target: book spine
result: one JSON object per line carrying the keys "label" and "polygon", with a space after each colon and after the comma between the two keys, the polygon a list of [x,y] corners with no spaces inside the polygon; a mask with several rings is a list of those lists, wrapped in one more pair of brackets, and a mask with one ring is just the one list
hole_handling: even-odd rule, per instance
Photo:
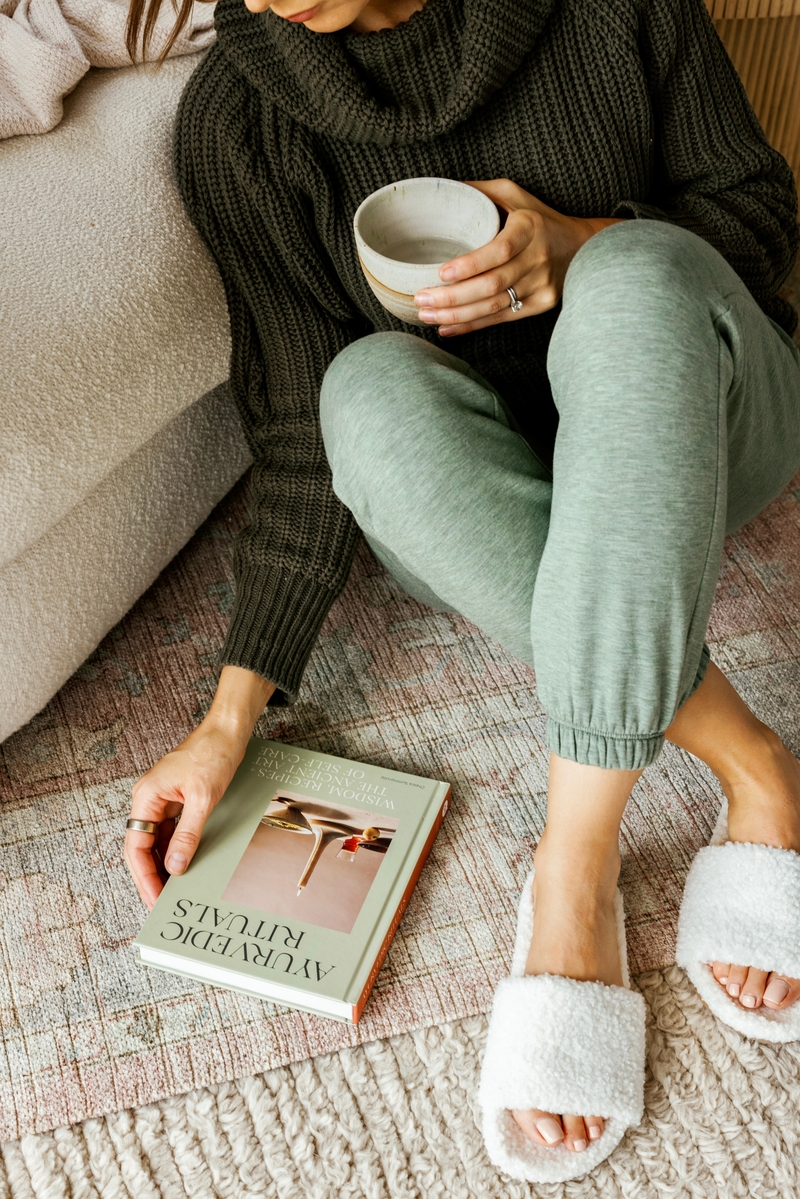
{"label": "book spine", "polygon": [[388,929],[357,1003],[352,1006],[352,1023],[357,1024],[362,1014],[364,1008],[397,930],[410,898],[417,883],[448,809],[451,801],[451,788],[448,787],[438,814],[434,822],[416,865],[398,905],[395,915]]}

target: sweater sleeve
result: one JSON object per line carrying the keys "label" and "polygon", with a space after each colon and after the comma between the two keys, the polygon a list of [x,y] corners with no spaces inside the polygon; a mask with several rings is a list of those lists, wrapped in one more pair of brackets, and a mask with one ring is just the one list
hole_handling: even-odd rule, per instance
{"label": "sweater sleeve", "polygon": [[228,634],[220,655],[221,663],[243,666],[277,685],[277,703],[294,699],[324,617],[346,582],[359,532],[352,516],[333,493],[318,414],[320,384],[328,365],[338,352],[363,332],[356,314],[330,284],[314,289],[292,262],[291,234],[281,237],[297,218],[298,199],[279,166],[257,101],[212,50],[191,79],[178,110],[174,143],[174,163],[178,184],[189,215],[217,261],[226,290],[232,336],[231,388],[254,460],[249,524],[236,537],[234,548],[235,599]]}
{"label": "sweater sleeve", "polygon": [[642,57],[647,71],[654,119],[654,187],[648,203],[626,200],[619,204],[612,215],[668,220],[695,232],[715,247],[732,265],[764,311],[791,334],[798,320],[793,308],[776,294],[791,271],[798,250],[797,195],[792,173],[782,156],[768,145],[739,78],[717,34],[703,0],[644,0],[640,31]]}

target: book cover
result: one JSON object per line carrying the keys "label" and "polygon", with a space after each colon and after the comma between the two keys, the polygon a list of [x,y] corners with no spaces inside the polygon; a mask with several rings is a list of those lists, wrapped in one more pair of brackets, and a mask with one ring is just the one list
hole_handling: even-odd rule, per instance
{"label": "book cover", "polygon": [[450,793],[448,784],[253,737],[228,790],[210,816],[194,858],[184,875],[171,877],[134,943],[145,964],[244,991],[255,996],[354,1023],[358,1020],[448,806]]}

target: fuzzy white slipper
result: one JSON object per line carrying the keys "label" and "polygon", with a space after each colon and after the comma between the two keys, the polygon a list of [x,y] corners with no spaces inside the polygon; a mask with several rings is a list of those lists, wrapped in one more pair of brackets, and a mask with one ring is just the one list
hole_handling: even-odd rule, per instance
{"label": "fuzzy white slipper", "polygon": [[719,1019],[747,1037],[775,1042],[800,1040],[800,1001],[781,1012],[763,1007],[750,1012],[728,996],[714,978],[708,962],[717,961],[739,964],[800,979],[800,854],[790,850],[749,843],[735,843],[727,841],[727,805],[724,801],[710,845],[698,851],[689,872],[680,911],[676,961],[688,974],[703,1000]]}
{"label": "fuzzy white slipper", "polygon": [[[483,1135],[491,1162],[513,1178],[534,1182],[560,1182],[582,1177],[613,1152],[628,1127],[642,1120],[645,1053],[645,1004],[641,995],[630,990],[622,898],[618,891],[615,902],[624,987],[548,975],[524,976],[524,970],[533,932],[532,871],[523,886],[511,974],[499,984],[494,997],[478,1097],[483,1117]],[[515,1109],[603,1116],[605,1131],[580,1154],[559,1146],[537,1146],[522,1132],[510,1113]]]}

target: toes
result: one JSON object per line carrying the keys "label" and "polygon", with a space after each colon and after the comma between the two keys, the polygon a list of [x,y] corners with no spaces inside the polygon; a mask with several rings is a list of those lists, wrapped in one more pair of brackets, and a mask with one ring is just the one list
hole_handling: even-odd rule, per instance
{"label": "toes", "polygon": [[731,998],[738,1000],[742,988],[746,980],[748,972],[748,968],[736,965],[731,965],[728,975],[728,981],[726,985],[726,991]]}
{"label": "toes", "polygon": [[548,1146],[555,1146],[564,1140],[564,1130],[561,1120],[555,1115],[548,1113],[534,1113],[535,1128]]}
{"label": "toes", "polygon": [[751,968],[747,971],[747,976],[739,996],[739,1004],[748,1009],[757,1009],[761,1004],[769,975],[764,971]]}
{"label": "toes", "polygon": [[560,1116],[539,1110],[520,1110],[514,1109],[511,1114],[522,1131],[536,1144],[546,1147],[554,1147],[563,1143],[568,1150],[579,1153],[585,1151],[589,1144],[602,1136],[604,1129],[603,1118],[568,1115]]}
{"label": "toes", "polygon": [[710,964],[714,978],[722,987],[726,987],[728,982],[728,977],[730,969],[730,963],[714,962]]}
{"label": "toes", "polygon": [[597,1140],[602,1136],[604,1129],[604,1122],[602,1118],[596,1117],[586,1117],[585,1122],[590,1142]]}
{"label": "toes", "polygon": [[588,1133],[583,1116],[565,1115],[561,1118],[565,1134],[565,1144],[567,1148],[575,1152],[583,1152],[588,1146]]}
{"label": "toes", "polygon": [[793,979],[751,968],[716,963],[711,963],[712,971],[718,982],[722,983],[723,972],[727,969],[727,981],[725,989],[730,997],[738,1001],[745,1009],[755,1010],[763,1005],[774,1010],[787,1008],[800,999],[800,980]]}
{"label": "toes", "polygon": [[564,1141],[564,1130],[560,1118],[556,1115],[535,1109],[526,1111],[518,1110],[512,1110],[513,1117],[521,1129],[534,1143],[545,1146],[554,1146]]}
{"label": "toes", "polygon": [[790,979],[777,974],[771,974],[768,978],[763,997],[764,1006],[774,1010],[787,1008],[800,999],[800,980]]}

